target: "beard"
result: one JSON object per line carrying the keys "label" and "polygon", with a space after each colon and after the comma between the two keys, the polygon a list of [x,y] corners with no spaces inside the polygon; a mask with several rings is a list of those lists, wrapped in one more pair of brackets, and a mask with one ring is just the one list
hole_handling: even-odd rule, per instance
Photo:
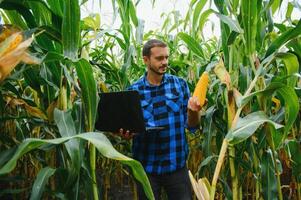
{"label": "beard", "polygon": [[[149,67],[149,71],[150,70],[154,73],[158,75],[164,75],[166,73],[168,66],[167,65],[163,65],[161,66],[157,69],[153,67],[150,65]],[[162,71],[160,71],[160,69],[165,69]]]}

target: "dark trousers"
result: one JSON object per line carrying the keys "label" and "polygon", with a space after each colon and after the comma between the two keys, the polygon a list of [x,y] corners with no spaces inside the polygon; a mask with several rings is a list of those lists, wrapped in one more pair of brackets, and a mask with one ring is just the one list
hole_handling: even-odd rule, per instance
{"label": "dark trousers", "polygon": [[[189,179],[188,170],[186,166],[185,167],[174,172],[160,175],[157,175],[147,174],[156,200],[160,200],[161,198],[161,190],[164,189],[168,197],[168,200],[191,200],[192,198],[192,187]],[[146,197],[142,187],[139,183],[137,185],[139,200],[147,200],[147,197]]]}

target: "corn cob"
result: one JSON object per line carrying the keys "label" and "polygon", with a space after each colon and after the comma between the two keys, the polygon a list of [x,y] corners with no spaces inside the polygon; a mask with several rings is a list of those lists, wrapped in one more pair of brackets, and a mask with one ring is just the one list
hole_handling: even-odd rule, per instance
{"label": "corn cob", "polygon": [[3,24],[5,25],[0,25],[0,43],[4,41],[7,38],[15,33],[22,31],[17,27],[9,24]]}
{"label": "corn cob", "polygon": [[202,106],[203,106],[205,102],[207,89],[209,80],[209,76],[208,72],[204,72],[201,76],[195,88],[193,95],[194,96],[198,97],[198,99],[201,107]]}
{"label": "corn cob", "polygon": [[12,51],[22,42],[23,38],[23,36],[21,32],[17,32],[19,33],[15,33],[4,40],[0,45],[0,56],[3,56],[8,53]]}

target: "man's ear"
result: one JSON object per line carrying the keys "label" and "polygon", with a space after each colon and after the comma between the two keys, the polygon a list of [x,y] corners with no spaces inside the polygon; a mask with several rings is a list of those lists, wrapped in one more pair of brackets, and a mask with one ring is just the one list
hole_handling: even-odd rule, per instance
{"label": "man's ear", "polygon": [[143,56],[143,58],[144,64],[148,64],[149,60],[149,57],[147,56]]}

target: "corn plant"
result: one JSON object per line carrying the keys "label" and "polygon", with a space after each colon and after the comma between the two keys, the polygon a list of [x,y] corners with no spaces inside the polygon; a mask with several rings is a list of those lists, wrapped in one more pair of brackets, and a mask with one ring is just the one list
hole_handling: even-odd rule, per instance
{"label": "corn plant", "polygon": [[[226,2],[218,0],[214,2],[218,10],[213,12],[220,18],[222,31],[221,42],[222,46],[220,60],[214,67],[214,71],[221,85],[214,84],[210,88],[217,93],[211,96],[218,99],[206,115],[210,116],[208,123],[224,123],[224,128],[217,124],[207,129],[210,138],[208,142],[215,141],[216,145],[220,151],[210,189],[210,197],[214,199],[220,171],[223,165],[226,153],[228,151],[228,160],[221,179],[220,191],[228,198],[238,199],[245,198],[257,198],[264,197],[264,199],[276,198],[283,199],[281,180],[282,169],[279,154],[284,149],[294,127],[294,123],[298,115],[299,107],[299,101],[295,89],[297,82],[296,75],[299,71],[299,64],[297,55],[286,51],[279,51],[282,46],[297,40],[300,34],[300,20],[288,25],[284,30],[276,33],[274,27],[268,25],[273,23],[270,12],[271,6],[276,6],[271,3],[260,1],[230,1]],[[215,154],[211,154],[206,162],[212,161]],[[269,38],[273,34],[279,34],[279,38]],[[287,48],[294,52],[294,48],[288,44]],[[231,176],[231,188],[228,184],[229,180],[227,176]],[[242,184],[246,181],[250,182],[246,187]],[[212,118],[215,114],[223,117]],[[211,146],[207,152],[213,151]],[[300,192],[296,196],[300,196]]]}
{"label": "corn plant", "polygon": [[[46,185],[50,181],[48,196],[61,197],[71,199],[91,198],[95,199],[99,198],[97,183],[96,164],[96,149],[104,156],[112,159],[119,160],[130,167],[135,178],[144,185],[148,197],[153,198],[149,183],[141,164],[117,152],[103,133],[93,133],[98,99],[98,90],[93,74],[92,66],[86,59],[78,57],[79,53],[81,32],[80,23],[80,5],[77,0],[58,2],[42,1],[1,1],[0,4],[5,22],[19,27],[24,30],[30,29],[37,33],[31,50],[37,54],[43,61],[40,65],[33,66],[25,65],[16,67],[14,75],[1,83],[1,112],[3,116],[1,124],[13,139],[17,134],[17,139],[1,150],[4,157],[1,163],[1,175],[9,174],[17,165],[17,160],[26,153],[36,151],[36,155],[32,154],[23,161],[33,163],[35,169],[30,176],[37,176],[32,186],[28,184],[19,191],[25,191],[31,188],[31,199],[41,199]],[[22,143],[16,148],[12,147],[17,144]],[[9,110],[9,114],[4,114]],[[27,115],[27,110],[31,110]]]}
{"label": "corn plant", "polygon": [[[300,154],[300,81],[301,41],[300,37],[301,21],[292,19],[292,11],[301,7],[297,1],[289,2],[284,21],[280,25],[274,22],[273,17],[279,10],[284,1],[218,0],[211,1],[191,0],[187,13],[184,17],[176,10],[162,14],[163,25],[160,29],[144,33],[143,22],[136,14],[135,6],[141,1],[111,0],[115,17],[120,18],[121,24],[117,29],[107,28],[101,24],[99,12],[80,20],[80,6],[87,1],[72,0],[64,1],[40,0],[4,0],[0,1],[1,15],[5,23],[15,25],[8,29],[26,36],[22,42],[28,41],[26,48],[18,52],[28,56],[31,63],[21,57],[13,63],[12,67],[0,79],[0,95],[1,131],[3,136],[0,140],[0,186],[9,185],[0,195],[16,193],[15,197],[38,199],[48,196],[55,198],[82,199],[99,199],[99,184],[107,188],[110,183],[109,176],[116,173],[119,178],[125,169],[119,164],[105,157],[118,160],[132,169],[134,177],[143,183],[148,196],[152,198],[148,181],[139,163],[125,156],[130,154],[130,144],[106,133],[94,132],[94,123],[96,119],[97,92],[116,91],[123,90],[145,73],[141,53],[141,48],[144,41],[156,37],[166,42],[170,50],[169,72],[187,79],[192,92],[200,76],[204,71],[208,72],[211,80],[207,96],[208,102],[202,113],[200,132],[194,135],[188,134],[191,149],[188,165],[192,172],[191,177],[202,178],[193,184],[197,197],[201,198],[236,199],[282,199],[288,197],[292,199],[301,199]],[[220,20],[221,37],[204,40],[205,24],[210,15],[216,15]],[[100,181],[100,172],[108,174]],[[24,181],[28,177],[38,177],[31,181]],[[108,196],[106,188],[103,194],[105,200]],[[8,44],[15,38],[11,37],[4,44]],[[1,52],[4,48],[0,34]],[[155,7],[158,1],[151,1]],[[96,150],[105,156],[98,156]],[[117,152],[114,147],[124,154]]]}

